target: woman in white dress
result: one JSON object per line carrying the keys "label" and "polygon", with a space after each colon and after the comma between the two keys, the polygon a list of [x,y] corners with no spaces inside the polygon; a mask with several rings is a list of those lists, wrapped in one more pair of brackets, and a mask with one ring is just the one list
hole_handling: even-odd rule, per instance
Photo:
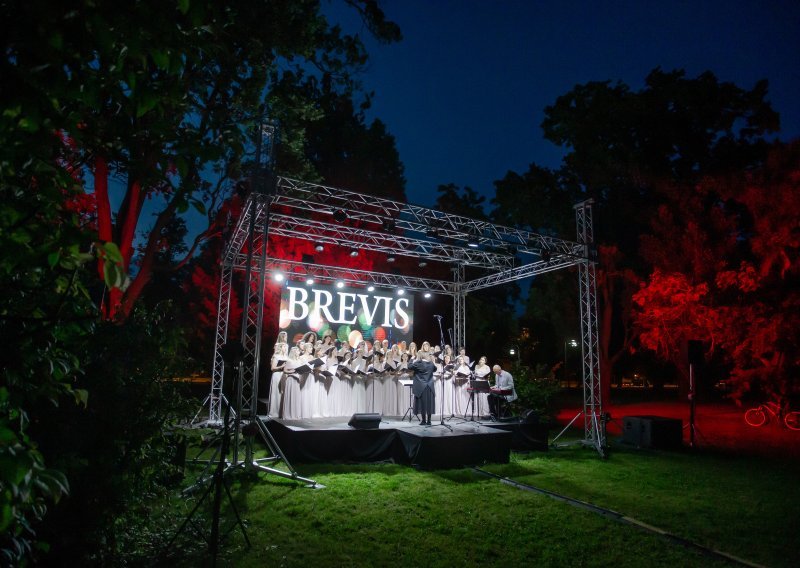
{"label": "woman in white dress", "polygon": [[335,405],[338,416],[348,416],[354,413],[353,407],[354,387],[354,380],[351,374],[351,370],[353,354],[348,348],[344,353],[337,367],[337,375],[335,379],[338,383],[335,393],[336,399]]}
{"label": "woman in white dress", "polygon": [[[309,371],[300,375],[300,390],[301,394],[300,407],[300,418],[309,418],[314,417],[317,410],[317,381],[313,372]],[[314,342],[305,342],[304,349],[301,354],[300,359],[303,363],[308,364],[315,359],[314,352]]]}
{"label": "woman in white dress", "polygon": [[294,347],[289,350],[289,355],[284,367],[284,373],[281,379],[282,402],[280,408],[280,417],[286,419],[294,419],[301,418],[301,391],[300,376],[294,372],[297,367],[301,366],[303,362],[300,358],[300,353],[298,347]]}
{"label": "woman in white dress", "polygon": [[[477,393],[475,399],[475,412],[479,417],[489,415],[488,393]],[[488,365],[486,356],[481,356],[474,369],[474,374],[476,379],[483,379],[488,380],[490,377],[491,369]]]}
{"label": "woman in white dress", "polygon": [[274,351],[271,360],[271,369],[272,373],[270,383],[269,405],[270,405],[268,414],[272,417],[280,417],[280,412],[282,388],[281,381],[284,365],[288,356],[288,344],[284,342],[275,343]]}
{"label": "woman in white dress", "polygon": [[464,414],[469,401],[469,393],[468,388],[471,375],[471,370],[464,358],[465,356],[459,355],[456,359],[453,382],[453,386],[454,392],[452,398],[454,402],[454,408],[453,412],[456,414]]}
{"label": "woman in white dress", "polygon": [[370,354],[368,350],[366,342],[362,341],[357,345],[350,368],[353,373],[352,405],[355,413],[361,413],[366,412],[367,404],[367,398],[366,394],[367,386],[367,378],[366,371]]}

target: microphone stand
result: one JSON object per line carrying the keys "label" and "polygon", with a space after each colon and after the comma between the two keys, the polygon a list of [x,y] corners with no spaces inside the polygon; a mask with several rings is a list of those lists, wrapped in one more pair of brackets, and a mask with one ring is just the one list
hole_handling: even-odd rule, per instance
{"label": "microphone stand", "polygon": [[438,425],[445,427],[452,432],[453,428],[444,422],[444,409],[445,387],[444,376],[445,372],[444,355],[444,349],[445,345],[442,324],[442,316],[438,315],[434,315],[434,317],[438,322],[440,333],[440,352],[442,356],[442,375],[441,379],[442,385],[440,409],[440,422]]}

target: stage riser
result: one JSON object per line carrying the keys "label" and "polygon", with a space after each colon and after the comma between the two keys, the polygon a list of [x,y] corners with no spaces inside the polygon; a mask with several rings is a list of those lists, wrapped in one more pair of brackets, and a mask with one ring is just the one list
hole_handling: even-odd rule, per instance
{"label": "stage riser", "polygon": [[428,469],[446,469],[486,463],[508,463],[514,436],[512,432],[482,426],[476,433],[459,431],[451,433],[440,426],[435,426],[428,429],[390,428],[383,423],[379,429],[369,430],[359,430],[345,427],[341,429],[293,429],[278,420],[269,420],[267,426],[289,461],[293,463],[318,463],[349,462],[368,463],[392,460],[396,463]]}

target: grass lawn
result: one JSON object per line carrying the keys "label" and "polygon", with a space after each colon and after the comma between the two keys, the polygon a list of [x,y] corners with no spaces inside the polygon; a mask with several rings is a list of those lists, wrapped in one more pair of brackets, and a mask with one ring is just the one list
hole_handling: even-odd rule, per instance
{"label": "grass lawn", "polygon": [[[711,566],[730,564],[680,545],[665,538],[536,493],[521,490],[470,470],[422,471],[391,464],[370,465],[303,465],[298,472],[327,486],[317,491],[275,476],[235,475],[232,489],[253,546],[247,549],[237,528],[231,533],[221,553],[222,566],[520,566],[524,565]],[[609,460],[600,460],[593,450],[576,447],[542,453],[512,454],[512,463],[487,465],[484,470],[613,510],[698,543],[762,565],[800,566],[797,532],[800,521],[799,463],[703,454],[613,449]],[[194,553],[184,552],[172,565],[199,565],[204,553],[202,541],[195,540]]]}

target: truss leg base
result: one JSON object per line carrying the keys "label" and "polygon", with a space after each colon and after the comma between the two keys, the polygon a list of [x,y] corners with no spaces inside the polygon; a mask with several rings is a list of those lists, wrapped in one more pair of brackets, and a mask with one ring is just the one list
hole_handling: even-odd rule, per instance
{"label": "truss leg base", "polygon": [[313,480],[299,476],[296,474],[291,473],[261,465],[257,463],[253,462],[248,467],[255,470],[275,475],[297,481],[301,481],[307,484],[306,487],[310,488],[319,489],[326,487]]}

